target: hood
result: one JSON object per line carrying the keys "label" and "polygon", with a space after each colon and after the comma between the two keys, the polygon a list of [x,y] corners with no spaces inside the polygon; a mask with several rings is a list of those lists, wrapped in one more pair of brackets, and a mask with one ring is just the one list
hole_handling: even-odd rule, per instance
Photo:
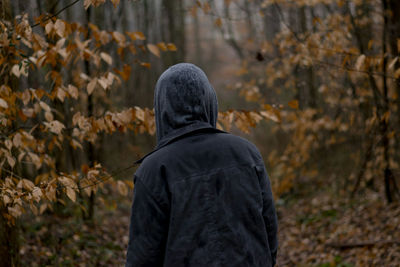
{"label": "hood", "polygon": [[186,63],[181,63],[169,67],[159,78],[156,85],[154,97],[154,102],[157,142],[157,146],[163,143],[163,139],[169,139],[176,132],[181,132],[185,128],[196,128],[196,125],[206,125],[215,128],[216,126],[218,111],[218,106],[216,94],[207,77],[203,71],[198,67],[192,64]]}

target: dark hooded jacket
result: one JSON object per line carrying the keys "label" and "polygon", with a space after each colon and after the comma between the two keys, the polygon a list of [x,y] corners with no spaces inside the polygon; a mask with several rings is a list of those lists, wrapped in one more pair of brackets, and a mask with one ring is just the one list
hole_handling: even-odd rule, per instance
{"label": "dark hooded jacket", "polygon": [[247,140],[216,129],[217,113],[217,100],[215,92],[203,71],[193,64],[181,63],[168,68],[160,77],[156,85],[154,103],[157,134],[157,148],[140,160],[141,164],[134,176],[134,192],[126,266],[140,267],[145,266],[153,267],[162,266],[174,267],[189,266],[198,267],[233,266],[274,266],[277,252],[277,219],[269,180],[261,155],[255,146]]}

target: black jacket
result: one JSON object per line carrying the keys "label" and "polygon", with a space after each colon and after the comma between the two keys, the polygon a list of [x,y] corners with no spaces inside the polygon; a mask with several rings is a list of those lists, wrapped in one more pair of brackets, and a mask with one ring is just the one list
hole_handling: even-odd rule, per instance
{"label": "black jacket", "polygon": [[155,150],[140,160],[141,164],[134,176],[134,194],[126,266],[140,267],[145,266],[157,267],[204,266],[274,266],[277,250],[277,221],[269,179],[261,156],[256,147],[245,139],[226,133],[215,128],[217,117],[217,100],[213,89],[204,73],[193,64],[179,64],[171,67],[163,73],[157,83],[155,93],[155,110],[158,144]]}

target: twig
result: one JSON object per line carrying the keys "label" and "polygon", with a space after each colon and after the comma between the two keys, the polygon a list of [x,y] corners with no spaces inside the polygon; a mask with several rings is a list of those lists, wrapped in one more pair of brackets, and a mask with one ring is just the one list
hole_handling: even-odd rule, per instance
{"label": "twig", "polygon": [[75,0],[75,1],[67,5],[58,11],[53,15],[49,16],[46,18],[35,24],[31,25],[31,28],[35,27],[41,24],[42,23],[47,21],[55,17],[61,13],[68,8],[74,5],[81,0]]}

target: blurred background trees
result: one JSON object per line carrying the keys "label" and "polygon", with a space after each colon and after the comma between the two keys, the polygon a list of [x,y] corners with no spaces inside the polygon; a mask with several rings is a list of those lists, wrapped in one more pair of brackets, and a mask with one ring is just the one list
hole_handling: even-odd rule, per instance
{"label": "blurred background trees", "polygon": [[378,202],[399,202],[400,116],[400,4],[395,0],[264,0],[217,0],[195,1],[171,0],[57,0],[14,1],[4,0],[0,2],[0,76],[0,189],[0,256],[3,266],[16,266],[20,264],[21,249],[18,245],[26,228],[20,218],[65,217],[96,223],[96,212],[122,201],[132,187],[133,162],[155,146],[152,104],[154,85],[159,75],[170,65],[183,61],[195,63],[207,73],[218,94],[220,111],[218,127],[250,139],[257,144],[264,156],[272,182],[277,203],[282,205],[319,193],[350,201],[368,199]]}

